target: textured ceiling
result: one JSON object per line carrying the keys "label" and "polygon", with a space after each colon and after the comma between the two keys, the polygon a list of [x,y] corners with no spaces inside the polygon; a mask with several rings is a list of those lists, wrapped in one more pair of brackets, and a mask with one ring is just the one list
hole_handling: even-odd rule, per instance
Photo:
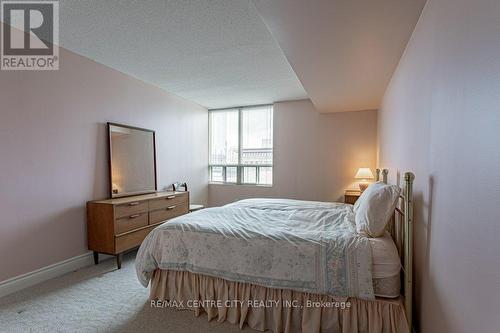
{"label": "textured ceiling", "polygon": [[378,109],[384,93],[425,4],[426,0],[296,0],[252,0],[270,31],[276,39],[307,93],[318,110],[322,112],[334,112]]}
{"label": "textured ceiling", "polygon": [[247,0],[180,0],[176,1],[158,0],[60,0],[60,40],[63,47],[113,68],[158,86],[166,90],[209,108],[270,103],[275,101],[307,98],[305,91],[253,5]]}

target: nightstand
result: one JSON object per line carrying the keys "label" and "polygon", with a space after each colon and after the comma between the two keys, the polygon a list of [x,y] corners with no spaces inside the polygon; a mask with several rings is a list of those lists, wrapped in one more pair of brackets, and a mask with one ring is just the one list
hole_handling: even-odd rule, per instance
{"label": "nightstand", "polygon": [[344,202],[348,204],[355,204],[355,203],[358,199],[360,197],[361,193],[359,190],[346,190],[345,193],[345,198]]}

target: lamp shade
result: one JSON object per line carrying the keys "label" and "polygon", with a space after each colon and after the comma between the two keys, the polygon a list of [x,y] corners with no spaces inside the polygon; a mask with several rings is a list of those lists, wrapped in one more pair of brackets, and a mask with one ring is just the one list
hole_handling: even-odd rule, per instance
{"label": "lamp shade", "polygon": [[356,179],[372,179],[374,178],[373,174],[370,169],[371,168],[359,168],[355,176]]}

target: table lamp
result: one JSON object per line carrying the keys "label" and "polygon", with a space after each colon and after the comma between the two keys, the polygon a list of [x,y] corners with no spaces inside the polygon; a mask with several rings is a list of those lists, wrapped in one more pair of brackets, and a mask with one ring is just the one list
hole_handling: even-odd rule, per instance
{"label": "table lamp", "polygon": [[370,168],[359,168],[355,176],[355,179],[360,179],[359,186],[361,192],[363,192],[367,188],[369,184],[368,180],[370,179],[374,179],[373,173],[371,172]]}

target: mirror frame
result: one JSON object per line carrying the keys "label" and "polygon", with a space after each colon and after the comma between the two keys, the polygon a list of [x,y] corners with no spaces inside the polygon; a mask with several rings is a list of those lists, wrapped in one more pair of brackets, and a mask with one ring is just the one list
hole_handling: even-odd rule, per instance
{"label": "mirror frame", "polygon": [[[109,194],[110,198],[118,198],[144,194],[155,193],[158,191],[157,183],[156,144],[156,133],[154,130],[143,128],[122,124],[111,122],[107,122],[107,128],[108,136],[107,134],[108,144],[108,161],[109,183]],[[127,193],[114,195],[113,193],[112,178],[112,153],[111,130],[111,126],[115,126],[120,127],[152,133],[153,137],[153,153],[154,175],[154,190],[140,191],[135,192],[131,193]]]}

